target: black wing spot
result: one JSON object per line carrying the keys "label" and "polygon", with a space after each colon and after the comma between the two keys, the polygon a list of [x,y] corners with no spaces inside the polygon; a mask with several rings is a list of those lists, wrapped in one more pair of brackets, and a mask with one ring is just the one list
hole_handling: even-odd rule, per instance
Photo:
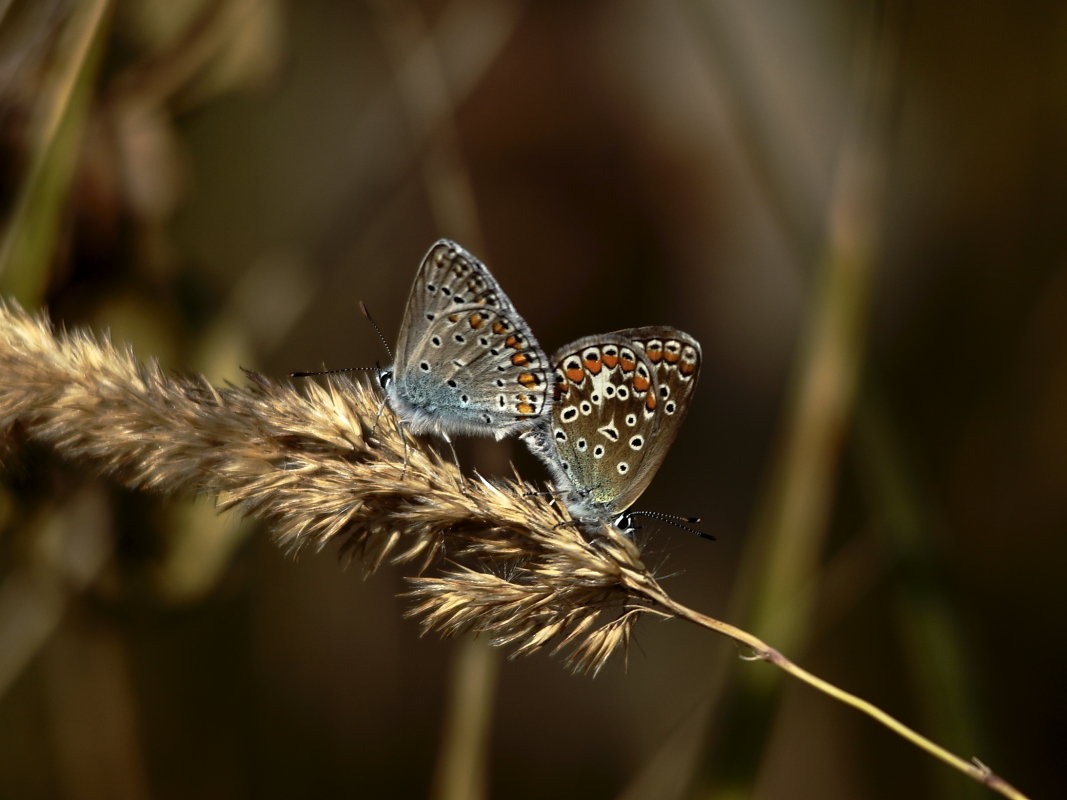
{"label": "black wing spot", "polygon": [[426,372],[431,372],[431,366],[428,362],[424,361],[419,364],[420,369]]}

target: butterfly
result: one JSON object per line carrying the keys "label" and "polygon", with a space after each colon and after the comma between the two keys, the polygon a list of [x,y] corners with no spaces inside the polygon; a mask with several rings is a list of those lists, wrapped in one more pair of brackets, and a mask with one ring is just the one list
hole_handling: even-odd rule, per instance
{"label": "butterfly", "polygon": [[394,363],[379,372],[379,381],[389,405],[413,433],[434,433],[448,440],[450,434],[490,435],[498,439],[531,429],[550,409],[552,388],[548,360],[529,327],[482,262],[453,241],[442,239],[434,244],[423,259],[411,289],[400,330]]}
{"label": "butterfly", "polygon": [[581,525],[603,523],[626,529],[632,528],[627,511],[650,483],[676,437],[693,396],[701,360],[700,344],[691,336],[670,326],[651,326],[580,338],[553,354],[554,376],[551,409],[534,429],[521,436],[532,452],[546,464],[572,517]]}

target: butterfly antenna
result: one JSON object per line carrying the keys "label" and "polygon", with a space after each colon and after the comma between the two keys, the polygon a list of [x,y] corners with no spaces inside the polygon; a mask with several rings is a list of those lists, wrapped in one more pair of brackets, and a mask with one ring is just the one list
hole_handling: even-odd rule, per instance
{"label": "butterfly antenna", "polygon": [[334,374],[366,370],[375,370],[380,371],[380,367],[376,366],[374,367],[353,367],[314,371],[301,371],[289,373],[289,377],[300,378],[313,376]]}
{"label": "butterfly antenna", "polygon": [[391,363],[394,359],[393,354],[388,342],[384,336],[380,328],[371,315],[364,302],[360,301],[359,305],[363,313],[376,332],[388,355]]}
{"label": "butterfly antenna", "polygon": [[[351,367],[335,369],[315,371],[301,371],[289,373],[289,377],[298,378],[358,371],[374,370],[380,374],[383,371],[379,363],[372,367]],[[369,311],[362,300],[359,304],[363,313],[371,324],[384,347],[392,362],[393,356],[391,349],[380,328],[370,315]]]}
{"label": "butterfly antenna", "polygon": [[714,542],[717,538],[712,535],[689,526],[701,522],[700,517],[689,517],[661,512],[640,510],[625,513],[619,517],[616,526],[625,529],[633,529],[633,518],[640,516],[647,517],[673,526],[694,534],[700,537]]}

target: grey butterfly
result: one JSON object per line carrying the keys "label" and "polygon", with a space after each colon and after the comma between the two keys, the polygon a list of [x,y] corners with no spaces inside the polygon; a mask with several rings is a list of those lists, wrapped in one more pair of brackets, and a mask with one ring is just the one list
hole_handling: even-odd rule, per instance
{"label": "grey butterfly", "polygon": [[533,453],[545,462],[573,518],[581,524],[601,523],[630,528],[627,512],[653,478],[680,429],[696,385],[701,357],[700,345],[693,337],[669,326],[632,328],[580,339],[556,351],[552,360],[555,369],[552,411],[535,428],[522,437]]}
{"label": "grey butterfly", "polygon": [[491,435],[498,439],[530,429],[551,407],[551,393],[548,360],[525,321],[520,316],[483,263],[453,241],[442,239],[434,244],[423,259],[411,289],[401,327],[394,364],[378,373],[390,407],[414,433],[434,433],[448,439],[450,434]]}

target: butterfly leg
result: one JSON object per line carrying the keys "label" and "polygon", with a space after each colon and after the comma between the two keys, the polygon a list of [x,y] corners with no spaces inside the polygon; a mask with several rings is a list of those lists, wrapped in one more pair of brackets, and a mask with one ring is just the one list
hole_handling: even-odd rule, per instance
{"label": "butterfly leg", "polygon": [[457,453],[452,440],[446,432],[441,432],[440,435],[448,445],[452,456],[452,460],[457,470],[457,487],[465,496],[467,495],[462,476],[463,476],[462,468],[459,462]]}

